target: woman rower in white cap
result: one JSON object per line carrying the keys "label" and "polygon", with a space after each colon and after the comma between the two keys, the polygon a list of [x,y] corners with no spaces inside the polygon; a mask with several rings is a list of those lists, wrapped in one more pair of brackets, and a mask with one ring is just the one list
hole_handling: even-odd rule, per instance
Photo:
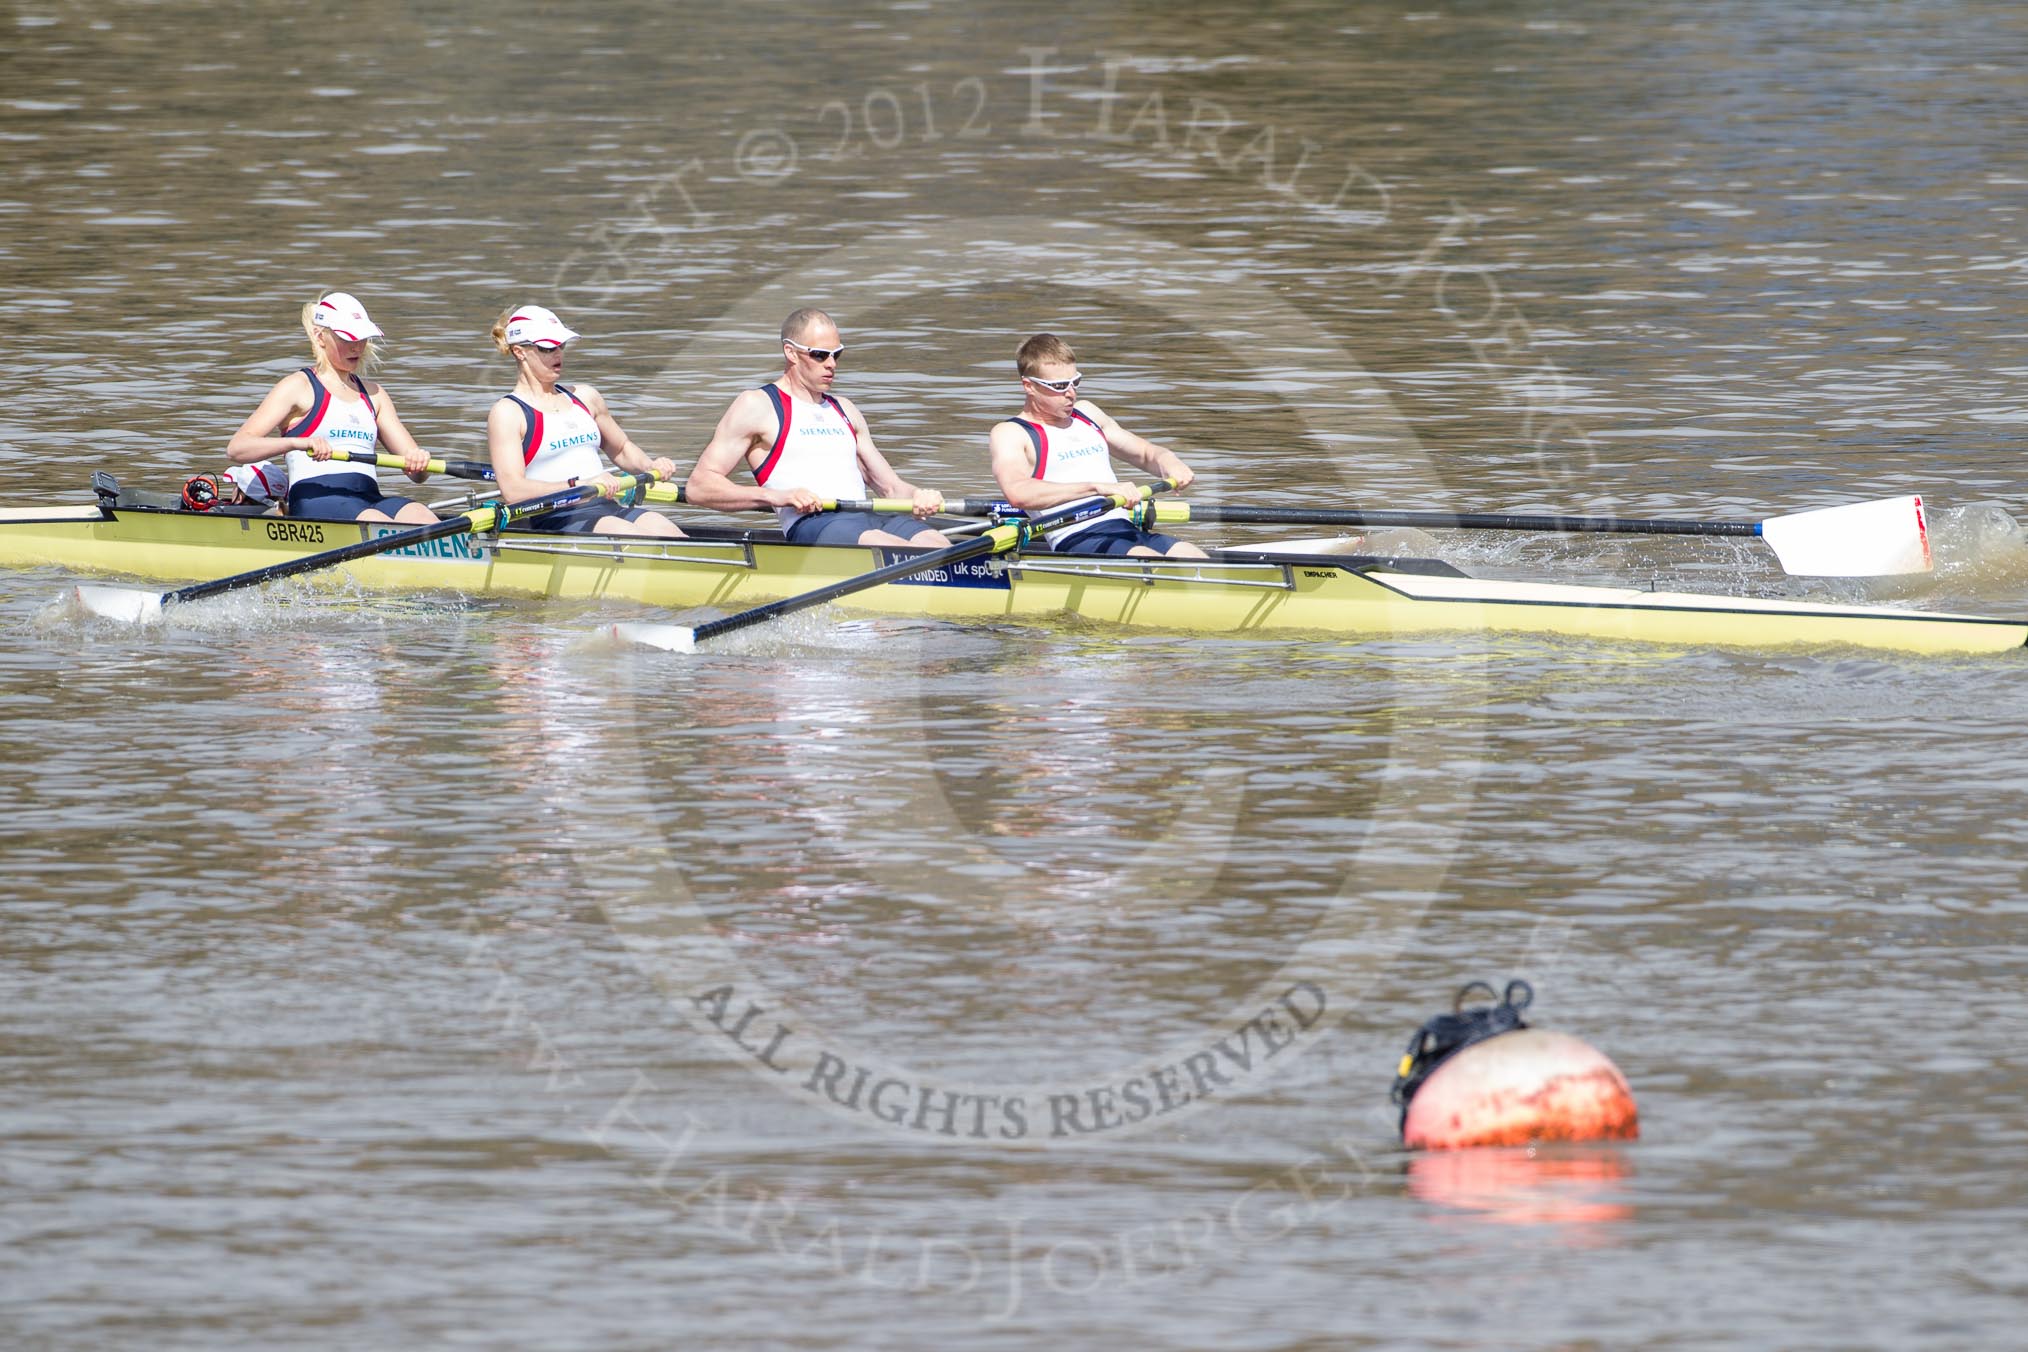
{"label": "woman rower in white cap", "polygon": [[[255,466],[285,452],[287,509],[289,516],[317,520],[428,524],[438,519],[428,506],[381,491],[373,460],[379,443],[402,456],[409,478],[419,483],[427,479],[428,456],[401,422],[389,393],[361,375],[375,363],[373,339],[383,333],[353,296],[334,291],[303,307],[302,323],[312,345],[313,363],[279,380],[228,444],[227,455],[238,466]],[[334,450],[347,451],[362,459],[332,460]],[[261,465],[272,480],[273,467]]]}
{"label": "woman rower in white cap", "polygon": [[[525,304],[503,312],[490,332],[497,349],[514,360],[519,374],[514,389],[495,403],[486,420],[490,458],[501,494],[509,503],[579,485],[618,482],[605,468],[600,452],[629,475],[654,470],[666,479],[674,476],[674,462],[664,457],[651,457],[623,431],[600,394],[588,384],[560,385],[567,343],[579,336],[545,307]],[[531,517],[520,523],[527,530],[674,537],[683,533],[664,516],[640,507],[623,507],[608,498]]]}

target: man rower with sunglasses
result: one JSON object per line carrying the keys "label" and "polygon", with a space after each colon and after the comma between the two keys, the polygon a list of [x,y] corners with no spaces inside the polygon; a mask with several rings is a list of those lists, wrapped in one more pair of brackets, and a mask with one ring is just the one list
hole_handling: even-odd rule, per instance
{"label": "man rower with sunglasses", "polygon": [[[1184,488],[1194,480],[1194,472],[1172,451],[1126,430],[1096,405],[1077,398],[1081,378],[1073,349],[1055,334],[1042,333],[1025,340],[1015,356],[1026,400],[1020,415],[995,425],[989,435],[991,466],[1000,491],[1010,503],[1031,514],[1094,495],[1117,496],[1131,506],[1140,500],[1139,486],[1117,479],[1109,451]],[[1115,509],[1092,519],[1046,532],[1047,543],[1059,553],[1204,559],[1205,552],[1192,543],[1135,526],[1126,510]]]}
{"label": "man rower with sunglasses", "polygon": [[[877,449],[863,416],[850,401],[830,393],[843,345],[833,320],[821,310],[803,307],[788,315],[780,330],[785,371],[774,381],[735,397],[685,483],[688,503],[726,512],[773,506],[789,541],[797,544],[946,546],[951,542],[924,520],[943,509],[942,494],[904,482]],[[912,516],[820,510],[821,502],[866,499],[869,485],[882,497],[911,499]],[[729,477],[743,461],[752,470],[757,486],[744,488]]]}

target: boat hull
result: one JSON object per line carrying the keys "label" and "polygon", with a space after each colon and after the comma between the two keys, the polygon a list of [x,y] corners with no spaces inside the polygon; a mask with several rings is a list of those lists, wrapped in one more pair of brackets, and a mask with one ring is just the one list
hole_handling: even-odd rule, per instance
{"label": "boat hull", "polygon": [[[1903,609],[1469,578],[1437,562],[1332,555],[1286,555],[1234,550],[1205,561],[1094,559],[1038,554],[980,560],[856,594],[840,604],[873,613],[978,620],[1075,615],[1102,622],[1214,633],[1331,633],[1349,636],[1505,632],[1697,646],[1839,645],[1924,653],[1999,652],[2028,644],[2028,622]],[[488,595],[603,599],[677,608],[741,609],[858,575],[911,551],[788,545],[774,531],[719,529],[693,539],[653,540],[511,532],[450,537],[356,561],[332,571],[370,589],[451,591]],[[179,583],[234,574],[386,533],[390,527],[104,506],[0,510],[0,566],[37,565]]]}

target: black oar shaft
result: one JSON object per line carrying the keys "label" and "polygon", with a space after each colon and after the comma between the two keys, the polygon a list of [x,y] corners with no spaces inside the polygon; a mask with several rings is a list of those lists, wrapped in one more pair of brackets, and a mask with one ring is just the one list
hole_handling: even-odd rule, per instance
{"label": "black oar shaft", "polygon": [[474,529],[474,523],[466,516],[459,516],[401,533],[405,538],[393,546],[386,543],[391,537],[381,536],[239,574],[190,585],[165,593],[161,599],[165,604],[187,602],[346,562],[412,544],[464,533]]}
{"label": "black oar shaft", "polygon": [[1254,508],[1165,502],[1156,506],[1156,521],[1161,524],[1192,522],[1359,527],[1411,527],[1429,529],[1509,530],[1545,533],[1608,533],[1753,537],[1761,533],[1760,523],[1619,517],[1385,510],[1333,510]]}
{"label": "black oar shaft", "polygon": [[803,594],[759,606],[734,615],[700,623],[695,627],[694,638],[701,640],[826,603],[843,596],[936,567],[996,552],[1012,539],[1018,528],[1008,525],[935,553],[934,559],[926,556],[902,560]]}
{"label": "black oar shaft", "polygon": [[[883,566],[875,570],[810,591],[697,625],[690,633],[693,642],[738,630],[918,573],[1015,548],[1032,533],[1085,520],[1113,510],[1119,500],[1102,498],[1082,500],[1039,513],[1025,522],[996,526],[969,540]],[[1150,495],[1169,485],[1165,483],[1143,490]]]}
{"label": "black oar shaft", "polygon": [[442,462],[444,466],[444,472],[447,476],[471,480],[492,481],[497,477],[491,466],[482,462],[446,459]]}

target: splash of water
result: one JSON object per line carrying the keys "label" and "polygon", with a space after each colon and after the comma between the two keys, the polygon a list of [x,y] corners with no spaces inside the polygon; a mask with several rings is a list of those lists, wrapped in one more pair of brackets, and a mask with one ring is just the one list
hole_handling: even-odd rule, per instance
{"label": "splash of water", "polygon": [[2018,596],[2028,581],[2028,535],[2002,504],[1979,502],[1959,508],[1936,510],[1930,516],[1931,545],[1938,579],[1951,588]]}

